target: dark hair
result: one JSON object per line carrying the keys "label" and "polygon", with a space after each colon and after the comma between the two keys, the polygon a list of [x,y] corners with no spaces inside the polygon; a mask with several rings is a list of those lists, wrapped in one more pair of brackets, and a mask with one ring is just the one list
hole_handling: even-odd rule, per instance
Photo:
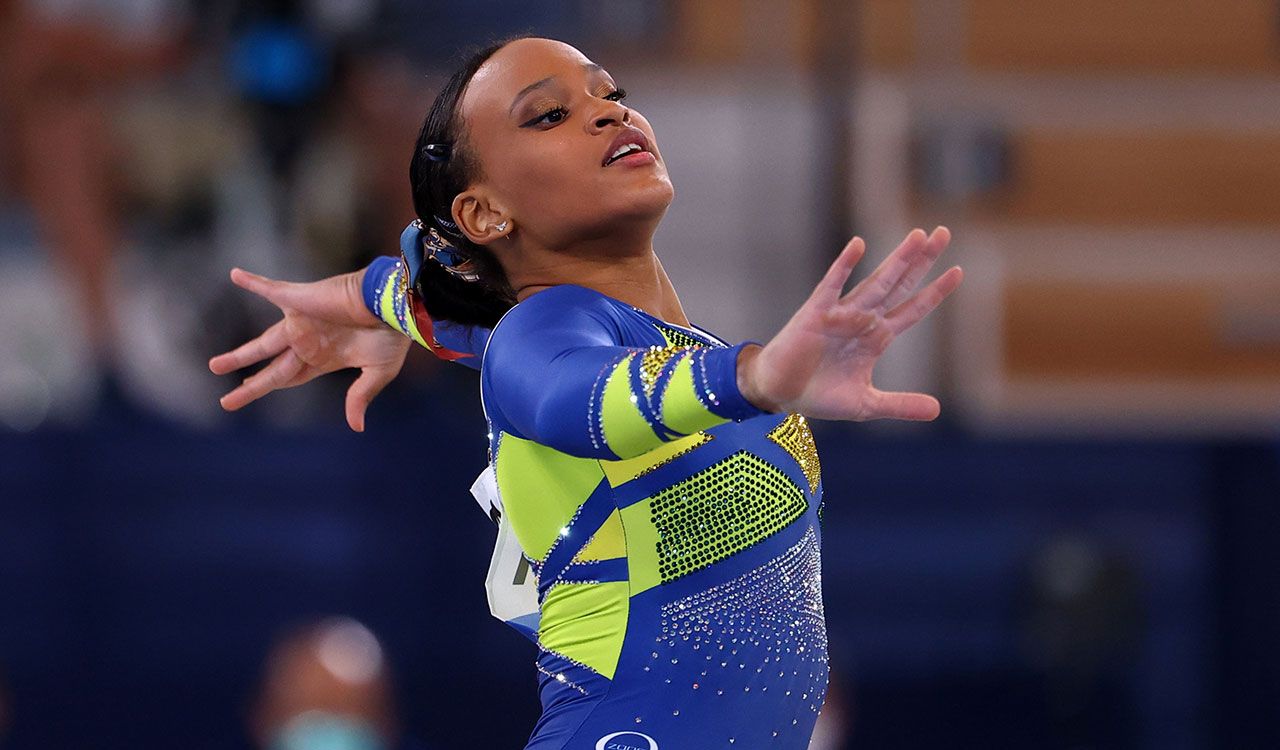
{"label": "dark hair", "polygon": [[[433,228],[472,261],[479,277],[476,281],[466,281],[453,275],[429,257],[424,262],[415,287],[432,319],[447,320],[467,325],[494,326],[500,317],[516,303],[515,295],[500,264],[490,249],[472,242],[453,224],[451,210],[454,198],[478,176],[478,164],[465,143],[465,125],[458,114],[458,107],[464,90],[478,69],[495,53],[507,44],[525,36],[516,36],[492,43],[468,54],[437,95],[417,138],[409,172],[414,209],[425,228]],[[449,144],[447,159],[433,158],[427,149],[428,144]]]}

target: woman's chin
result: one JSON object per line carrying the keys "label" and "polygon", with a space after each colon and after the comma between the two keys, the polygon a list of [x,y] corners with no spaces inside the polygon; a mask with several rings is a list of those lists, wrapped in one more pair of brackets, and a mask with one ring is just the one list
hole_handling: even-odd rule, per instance
{"label": "woman's chin", "polygon": [[674,197],[674,189],[666,174],[662,173],[619,192],[626,198],[622,201],[610,200],[619,204],[615,208],[615,213],[634,213],[639,216],[654,215],[661,216],[668,208]]}

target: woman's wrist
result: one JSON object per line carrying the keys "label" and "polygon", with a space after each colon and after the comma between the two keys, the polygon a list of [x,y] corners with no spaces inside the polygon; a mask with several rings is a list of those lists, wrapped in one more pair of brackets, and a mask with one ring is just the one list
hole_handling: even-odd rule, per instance
{"label": "woman's wrist", "polygon": [[344,292],[352,309],[356,311],[357,318],[368,327],[374,327],[384,324],[383,320],[373,307],[371,303],[376,302],[376,293],[366,287],[366,281],[371,279],[367,275],[372,264],[356,271],[342,275]]}
{"label": "woman's wrist", "polygon": [[756,384],[758,380],[756,370],[759,354],[763,348],[760,344],[751,344],[740,349],[737,362],[736,379],[738,390],[747,401],[758,408],[770,413],[781,413],[781,407],[769,400],[757,391]]}

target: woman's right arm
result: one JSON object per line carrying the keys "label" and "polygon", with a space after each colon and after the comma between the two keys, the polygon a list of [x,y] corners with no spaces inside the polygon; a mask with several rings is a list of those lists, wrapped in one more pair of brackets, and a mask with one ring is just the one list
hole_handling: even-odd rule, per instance
{"label": "woman's right arm", "polygon": [[237,410],[277,389],[293,387],[338,369],[357,368],[362,372],[346,394],[346,417],[353,430],[363,431],[366,409],[374,397],[400,372],[411,341],[421,344],[442,359],[455,361],[478,370],[490,329],[432,321],[416,295],[408,295],[400,282],[403,272],[402,262],[383,256],[362,270],[307,283],[281,282],[234,268],[230,276],[236,284],[267,299],[281,309],[284,318],[252,340],[210,360],[210,369],[217,374],[226,374],[271,358],[271,362],[223,397],[220,404],[229,411]]}
{"label": "woman's right arm", "polygon": [[433,321],[418,297],[408,293],[403,260],[381,255],[365,269],[361,286],[364,303],[371,313],[393,328],[442,359],[456,362],[479,371],[484,348],[491,330],[482,326],[466,326],[446,321]]}
{"label": "woman's right arm", "polygon": [[370,401],[401,371],[411,339],[385,325],[365,304],[361,294],[364,270],[306,283],[283,282],[236,269],[230,273],[233,283],[274,303],[283,313],[282,319],[251,340],[233,350],[211,358],[209,365],[214,374],[227,374],[267,360],[271,361],[221,398],[220,403],[228,411],[238,410],[275,390],[301,385],[323,374],[346,368],[357,368],[362,372],[346,393],[346,418],[353,431],[363,431],[365,414]]}

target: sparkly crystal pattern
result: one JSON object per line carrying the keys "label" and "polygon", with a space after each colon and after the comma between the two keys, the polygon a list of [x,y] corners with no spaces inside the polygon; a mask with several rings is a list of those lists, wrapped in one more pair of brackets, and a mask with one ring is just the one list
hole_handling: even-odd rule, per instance
{"label": "sparkly crystal pattern", "polygon": [[554,672],[544,667],[535,660],[534,667],[540,672],[552,678],[583,695],[587,695],[587,691],[582,687],[571,680],[567,676],[564,672]]}
{"label": "sparkly crystal pattern", "polygon": [[[810,723],[822,706],[828,679],[827,638],[821,587],[821,557],[815,530],[810,526],[799,541],[768,562],[735,578],[660,607],[661,634],[657,638],[649,669],[657,669],[669,662],[691,660],[694,678],[688,686],[700,696],[714,690],[724,697],[723,683],[715,672],[730,671],[740,699],[750,699],[752,690],[760,694],[762,712],[775,713],[781,705],[790,716],[779,719],[781,726],[762,728],[771,731],[773,737],[797,724],[795,716],[808,713]],[[758,744],[767,744],[768,735],[760,736]]]}
{"label": "sparkly crystal pattern", "polygon": [[706,342],[697,339],[687,333],[671,327],[655,325],[669,342],[674,346],[681,347],[690,347],[707,346]]}
{"label": "sparkly crystal pattern", "polygon": [[641,379],[646,396],[652,396],[657,381],[662,370],[673,357],[687,353],[688,348],[680,346],[670,346],[668,347],[651,347],[642,354],[640,366]]}
{"label": "sparkly crystal pattern", "polygon": [[815,491],[820,478],[820,465],[815,440],[804,416],[797,413],[791,413],[766,436],[792,455],[799,464],[808,482],[810,494]]}
{"label": "sparkly crystal pattern", "polygon": [[659,574],[664,583],[706,567],[755,544],[777,532],[801,516],[808,507],[804,492],[779,469],[744,449],[651,496],[651,515],[658,537]]}

